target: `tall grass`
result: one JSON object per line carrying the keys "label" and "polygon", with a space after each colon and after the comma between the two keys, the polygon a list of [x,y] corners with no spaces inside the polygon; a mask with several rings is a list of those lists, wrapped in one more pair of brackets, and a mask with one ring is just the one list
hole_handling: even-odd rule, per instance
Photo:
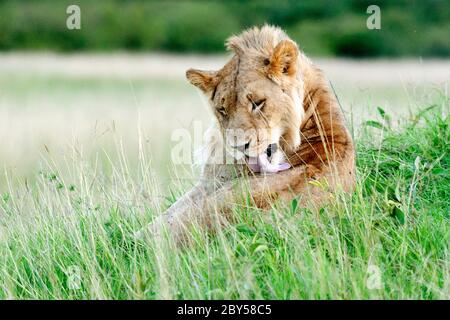
{"label": "tall grass", "polygon": [[276,203],[268,213],[251,207],[235,207],[237,223],[212,236],[196,231],[194,244],[177,249],[170,240],[161,239],[141,244],[134,243],[132,234],[168,206],[182,190],[178,190],[169,198],[164,198],[157,186],[147,150],[140,148],[138,167],[133,166],[118,146],[118,157],[101,156],[109,161],[86,160],[76,149],[63,167],[53,165],[50,158],[34,183],[19,180],[6,171],[9,191],[0,196],[0,298],[73,299],[218,299],[222,298],[241,299],[267,298],[276,299],[450,299],[449,219],[450,199],[449,191],[450,173],[448,99],[444,98],[436,105],[430,106],[406,119],[398,126],[391,126],[389,116],[380,108],[380,119],[367,121],[356,137],[357,151],[358,185],[353,195],[337,195],[332,203],[316,212],[299,208],[295,199],[290,203]]}

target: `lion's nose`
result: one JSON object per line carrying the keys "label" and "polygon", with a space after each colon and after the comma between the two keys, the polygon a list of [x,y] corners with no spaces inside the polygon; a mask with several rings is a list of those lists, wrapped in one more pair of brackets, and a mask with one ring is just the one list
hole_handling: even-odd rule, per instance
{"label": "lion's nose", "polygon": [[270,144],[266,150],[266,153],[269,158],[271,157],[273,153],[277,152],[278,146],[276,143],[271,143],[273,144]]}

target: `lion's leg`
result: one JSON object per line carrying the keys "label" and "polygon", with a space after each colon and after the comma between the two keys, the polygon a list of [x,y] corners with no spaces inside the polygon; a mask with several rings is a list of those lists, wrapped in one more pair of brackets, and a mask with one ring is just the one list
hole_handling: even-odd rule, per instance
{"label": "lion's leg", "polygon": [[[301,206],[306,207],[320,206],[330,200],[330,195],[341,187],[345,191],[351,191],[354,181],[354,160],[351,152],[346,152],[345,147],[339,153],[345,157],[333,157],[335,161],[318,161],[311,164],[297,166],[289,170],[270,175],[263,175],[237,179],[232,181],[225,182],[222,187],[212,190],[207,190],[202,184],[194,188],[168,209],[166,213],[157,218],[143,233],[150,235],[159,235],[165,227],[176,240],[186,239],[189,233],[189,229],[195,224],[203,229],[213,229],[233,220],[231,212],[234,205],[244,201],[245,196],[248,192],[252,201],[258,208],[268,208],[277,199],[289,200],[297,196]],[[314,146],[314,152],[320,151],[321,145]],[[349,180],[348,174],[353,175]],[[302,154],[307,157],[307,152]]]}
{"label": "lion's leg", "polygon": [[233,205],[242,201],[246,192],[249,192],[251,198],[255,205],[261,208],[265,208],[277,198],[281,194],[288,192],[289,186],[294,182],[305,180],[312,176],[316,173],[317,169],[309,166],[298,166],[287,171],[273,175],[259,176],[255,176],[248,179],[238,179],[224,184],[223,187],[215,191],[208,193],[200,186],[194,188],[173,205],[162,215],[157,218],[147,227],[136,235],[140,238],[146,236],[159,236],[165,228],[177,242],[188,238],[190,228],[194,225],[207,230],[215,229],[232,220],[231,212]]}
{"label": "lion's leg", "polygon": [[[159,216],[151,223],[141,230],[135,233],[135,238],[142,239],[146,236],[159,235],[164,225],[167,225],[168,229],[173,233],[178,233],[181,231],[177,231],[188,217],[189,213],[195,211],[197,204],[202,202],[207,196],[208,190],[207,186],[199,183],[170,206],[163,214]],[[172,223],[173,220],[177,223]]]}

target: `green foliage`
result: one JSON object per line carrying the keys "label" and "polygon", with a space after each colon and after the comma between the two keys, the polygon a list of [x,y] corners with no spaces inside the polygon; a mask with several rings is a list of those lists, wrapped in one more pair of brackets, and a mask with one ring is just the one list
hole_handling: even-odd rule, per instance
{"label": "green foliage", "polygon": [[339,55],[357,57],[394,56],[415,55],[448,57],[450,53],[450,43],[448,39],[450,4],[444,0],[412,2],[407,0],[399,1],[388,0],[375,2],[381,7],[381,30],[370,30],[366,28],[367,8],[373,1],[344,0],[340,1],[311,0],[305,1],[290,0],[272,1],[265,0],[241,1],[217,1],[186,0],[180,1],[107,0],[99,1],[80,0],[75,3],[81,7],[82,30],[67,30],[66,25],[66,8],[74,1],[63,0],[21,1],[0,1],[0,49],[6,50],[19,49],[45,49],[66,51],[81,50],[151,50],[203,52],[223,52],[225,38],[247,27],[269,23],[281,26],[293,37],[308,54],[319,55]]}
{"label": "green foliage", "polygon": [[[450,196],[448,187],[450,183],[450,122],[448,116],[448,100],[444,100],[444,110],[434,105],[423,109],[402,125],[394,127],[387,112],[379,107],[380,119],[372,121],[381,125],[365,126],[357,140],[358,185],[353,195],[336,194],[333,203],[315,212],[300,207],[297,200],[276,204],[268,213],[248,206],[235,206],[236,224],[212,236],[194,229],[192,246],[176,248],[170,240],[148,241],[143,245],[134,242],[132,234],[155,215],[154,208],[145,208],[146,200],[136,191],[143,189],[152,194],[155,183],[144,173],[133,182],[124,165],[117,164],[111,174],[101,173],[100,168],[93,168],[95,179],[88,173],[84,162],[72,175],[81,178],[74,184],[69,183],[54,169],[40,173],[37,183],[16,186],[12,192],[3,194],[0,200],[0,298],[57,299],[107,298],[122,299],[164,298],[183,299],[331,299],[448,299],[449,272]],[[369,266],[376,266],[380,272],[380,287],[368,287]],[[73,269],[79,273],[79,281],[73,285]]]}

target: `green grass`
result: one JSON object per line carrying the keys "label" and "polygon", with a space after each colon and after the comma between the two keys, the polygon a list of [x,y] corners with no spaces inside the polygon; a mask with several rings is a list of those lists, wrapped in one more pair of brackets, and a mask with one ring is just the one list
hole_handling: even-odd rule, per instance
{"label": "green grass", "polygon": [[213,236],[198,232],[194,235],[195,241],[191,246],[175,249],[172,242],[165,240],[138,245],[133,242],[132,234],[159,212],[161,201],[165,208],[173,199],[162,200],[145,149],[140,154],[139,167],[131,167],[126,157],[121,155],[107,165],[75,156],[62,168],[49,164],[32,183],[8,176],[9,190],[0,197],[0,298],[75,299],[83,298],[132,299],[218,299],[222,298],[305,299],[450,299],[449,223],[450,201],[449,187],[450,183],[450,121],[448,117],[448,98],[444,98],[436,105],[426,107],[395,127],[390,125],[388,116],[380,109],[381,118],[366,122],[356,137],[357,149],[358,185],[353,195],[336,195],[336,201],[316,213],[298,207],[296,202],[275,205],[268,213],[249,207],[236,207],[237,224]]}

